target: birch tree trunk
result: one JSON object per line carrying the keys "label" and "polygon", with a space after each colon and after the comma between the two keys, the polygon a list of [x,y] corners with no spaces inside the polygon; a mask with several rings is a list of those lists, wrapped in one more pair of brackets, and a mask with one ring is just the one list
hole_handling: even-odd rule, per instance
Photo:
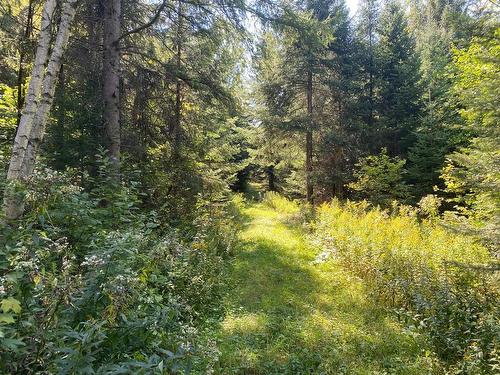
{"label": "birch tree trunk", "polygon": [[121,139],[120,135],[119,84],[120,53],[119,50],[120,27],[121,9],[121,0],[109,0],[105,2],[104,16],[103,37],[104,50],[103,63],[103,88],[104,110],[104,124],[106,133],[108,140],[108,148],[109,154],[114,170],[114,178],[119,179],[120,163],[120,155]]}
{"label": "birch tree trunk", "polygon": [[17,79],[17,110],[18,112],[16,126],[18,126],[22,115],[22,111],[24,103],[24,97],[23,88],[25,76],[25,72],[24,67],[26,55],[28,54],[28,48],[24,45],[29,41],[33,28],[33,0],[29,0],[28,7],[28,11],[26,25],[25,30],[23,35],[24,39],[20,41],[20,51],[18,72]]}
{"label": "birch tree trunk", "polygon": [[[61,17],[55,41],[49,58],[49,53],[54,12],[56,4],[56,0],[47,0],[44,6],[38,45],[32,71],[32,77],[30,81],[24,109],[22,114],[14,143],[12,154],[6,179],[10,182],[22,182],[28,179],[33,171],[37,148],[42,139],[45,126],[53,100],[59,70],[61,65],[62,57],[69,38],[70,26],[75,14],[75,5],[77,0],[66,0],[63,5]],[[14,191],[16,186],[12,185],[5,190],[4,201],[5,220],[11,221],[20,217],[24,210],[24,200]],[[48,67],[44,68],[48,61]]]}
{"label": "birch tree trunk", "polygon": [[32,173],[35,165],[36,155],[43,138],[50,111],[54,100],[54,96],[61,67],[63,54],[67,46],[70,32],[70,27],[76,13],[75,6],[77,0],[67,0],[63,5],[60,24],[43,82],[40,103],[34,118],[32,129],[22,167],[22,174],[29,177]]}
{"label": "birch tree trunk", "polygon": [[36,54],[32,70],[31,79],[29,84],[24,107],[14,142],[12,153],[7,176],[7,180],[17,180],[22,178],[21,173],[22,165],[32,128],[34,117],[37,110],[43,81],[45,67],[48,57],[50,45],[52,21],[56,4],[56,0],[47,0],[42,11],[42,15],[41,26]]}

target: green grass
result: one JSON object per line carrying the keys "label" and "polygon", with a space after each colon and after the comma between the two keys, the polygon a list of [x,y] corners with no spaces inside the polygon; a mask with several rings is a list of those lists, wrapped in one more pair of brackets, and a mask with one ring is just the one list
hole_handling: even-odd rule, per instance
{"label": "green grass", "polygon": [[224,302],[228,312],[217,333],[221,353],[216,369],[217,374],[430,374],[431,359],[425,357],[425,345],[420,337],[404,332],[401,326],[383,309],[377,306],[364,288],[361,280],[348,272],[338,263],[331,261],[319,264],[314,261],[319,250],[310,245],[302,228],[290,225],[288,219],[293,213],[293,208],[278,211],[263,204],[251,204],[243,212],[248,219],[247,226],[240,236],[241,244],[231,266],[228,294]]}

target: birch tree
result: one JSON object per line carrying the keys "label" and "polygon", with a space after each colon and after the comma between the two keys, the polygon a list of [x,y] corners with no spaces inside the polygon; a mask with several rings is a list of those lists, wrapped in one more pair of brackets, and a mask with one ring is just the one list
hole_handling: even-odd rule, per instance
{"label": "birch tree", "polygon": [[9,185],[4,194],[4,213],[7,221],[17,219],[22,215],[24,208],[23,199],[16,192],[18,184],[27,180],[33,172],[37,149],[43,138],[45,127],[53,101],[55,89],[63,55],[69,39],[70,27],[75,15],[75,7],[77,0],[66,0],[63,4],[59,23],[54,43],[51,49],[51,41],[56,5],[56,0],[47,0],[42,11],[41,26],[36,53],[26,99],[13,146],[7,177]]}

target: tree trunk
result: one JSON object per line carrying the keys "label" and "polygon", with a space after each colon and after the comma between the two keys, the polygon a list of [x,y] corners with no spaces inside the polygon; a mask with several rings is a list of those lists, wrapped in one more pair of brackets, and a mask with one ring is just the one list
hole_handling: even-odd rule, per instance
{"label": "tree trunk", "polygon": [[176,94],[175,113],[173,133],[173,149],[174,157],[178,157],[179,153],[181,134],[182,98],[182,82],[179,76],[181,68],[182,52],[182,2],[178,0],[178,6],[177,11],[178,15],[177,20],[176,43],[176,68],[177,72],[176,83]]}
{"label": "tree trunk", "polygon": [[50,45],[52,21],[56,4],[56,0],[47,0],[44,6],[42,13],[41,27],[35,59],[32,70],[31,79],[28,88],[24,109],[19,124],[15,139],[7,177],[10,180],[16,180],[25,177],[20,175],[21,170],[33,124],[33,120],[38,107],[44,73],[45,65],[47,61]]}
{"label": "tree trunk", "polygon": [[21,119],[24,102],[24,96],[23,87],[25,78],[25,74],[24,69],[25,58],[27,54],[27,47],[23,44],[28,42],[32,32],[33,26],[33,4],[32,0],[30,0],[28,6],[28,11],[25,31],[23,37],[24,39],[20,41],[20,55],[18,71],[17,80],[17,122],[16,124],[18,127]]}
{"label": "tree trunk", "polygon": [[[42,11],[42,15],[40,31],[37,48],[32,70],[31,79],[28,88],[24,106],[17,130],[7,174],[7,180],[12,182],[25,180],[28,176],[22,176],[22,166],[33,124],[33,120],[38,106],[44,72],[45,65],[47,61],[50,45],[52,21],[56,4],[56,0],[47,0]],[[5,189],[4,196],[4,209],[5,219],[8,221],[16,219],[22,214],[24,207],[21,198],[15,193],[15,186],[10,186]]]}
{"label": "tree trunk", "polygon": [[119,80],[120,58],[119,44],[121,20],[121,0],[109,0],[105,2],[104,16],[103,37],[104,50],[103,61],[103,89],[104,111],[104,124],[107,137],[109,156],[111,160],[113,168],[113,177],[118,180],[120,171],[120,156],[121,138],[120,133]]}
{"label": "tree trunk", "polygon": [[[38,45],[24,109],[21,117],[14,144],[7,177],[10,182],[21,182],[30,177],[33,171],[37,150],[42,138],[52,103],[63,54],[68,42],[71,23],[74,17],[76,0],[67,0],[63,5],[60,23],[47,67],[45,70],[50,44],[52,20],[56,3],[56,0],[47,0],[43,10],[41,28]],[[15,187],[5,189],[4,204],[5,217],[7,221],[14,220],[22,215],[24,208],[24,202],[15,192]]]}
{"label": "tree trunk", "polygon": [[274,165],[271,165],[267,167],[268,183],[268,190],[271,191],[276,191],[275,180],[275,176]]}
{"label": "tree trunk", "polygon": [[147,139],[147,129],[146,116],[145,112],[147,108],[147,103],[148,87],[146,87],[146,72],[139,66],[136,71],[136,90],[132,106],[132,111],[131,116],[134,126],[138,128],[138,135],[137,146],[142,151],[139,151],[143,158],[146,156],[144,152]]}
{"label": "tree trunk", "polygon": [[45,129],[53,102],[58,79],[62,63],[62,57],[68,43],[70,31],[70,27],[75,15],[75,7],[77,0],[67,0],[63,5],[60,24],[47,69],[43,82],[40,104],[34,119],[33,126],[26,154],[23,163],[24,174],[28,176],[32,174],[35,165],[36,155],[45,133]]}
{"label": "tree trunk", "polygon": [[308,120],[306,134],[306,198],[309,203],[313,204],[313,195],[312,172],[313,170],[312,165],[313,147],[312,118],[313,109],[312,96],[313,93],[312,72],[308,72],[307,81],[307,106]]}

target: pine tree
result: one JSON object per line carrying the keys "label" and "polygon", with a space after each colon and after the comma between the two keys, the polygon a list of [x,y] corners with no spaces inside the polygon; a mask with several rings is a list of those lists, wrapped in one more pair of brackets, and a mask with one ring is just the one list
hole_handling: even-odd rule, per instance
{"label": "pine tree", "polygon": [[[262,82],[261,90],[263,98],[269,111],[271,122],[294,133],[298,131],[305,135],[305,194],[308,201],[312,203],[313,199],[314,172],[313,165],[315,132],[318,128],[317,113],[318,106],[314,101],[322,83],[322,74],[325,70],[325,61],[329,55],[328,44],[331,40],[331,31],[327,20],[322,18],[327,16],[326,7],[321,3],[307,3],[305,9],[294,9],[286,8],[285,14],[273,25],[283,44],[279,62],[274,75],[276,80]],[[314,5],[314,9],[310,8]]]}
{"label": "pine tree", "polygon": [[332,1],[330,5],[329,20],[328,24],[334,38],[328,45],[329,54],[325,64],[325,71],[322,75],[322,80],[324,87],[317,99],[319,103],[316,116],[318,124],[317,156],[316,179],[318,186],[318,194],[323,201],[335,197],[341,198],[345,196],[344,186],[352,177],[354,162],[361,152],[362,120],[366,117],[360,113],[359,97],[363,89],[360,84],[360,44],[355,38],[347,9],[344,1]]}
{"label": "pine tree", "polygon": [[413,186],[413,190],[416,197],[432,193],[436,187],[442,188],[443,182],[439,176],[447,155],[463,142],[466,136],[461,129],[453,125],[461,122],[454,100],[449,100],[452,83],[448,67],[451,61],[451,47],[453,43],[460,43],[458,33],[458,26],[455,20],[471,18],[465,14],[463,1],[452,1],[430,0],[425,2],[414,4],[412,28],[416,36],[416,47],[420,57],[420,85],[422,89],[422,120],[416,131],[416,139],[415,144],[411,146],[408,156],[408,182]]}
{"label": "pine tree", "polygon": [[368,129],[372,129],[374,125],[376,115],[375,110],[376,94],[375,85],[376,69],[375,54],[377,42],[377,34],[376,34],[380,10],[378,0],[362,0],[359,4],[359,14],[357,22],[357,35],[362,52],[358,55],[362,69],[362,73],[361,77],[363,89],[360,99],[362,104],[360,107],[364,121]]}

